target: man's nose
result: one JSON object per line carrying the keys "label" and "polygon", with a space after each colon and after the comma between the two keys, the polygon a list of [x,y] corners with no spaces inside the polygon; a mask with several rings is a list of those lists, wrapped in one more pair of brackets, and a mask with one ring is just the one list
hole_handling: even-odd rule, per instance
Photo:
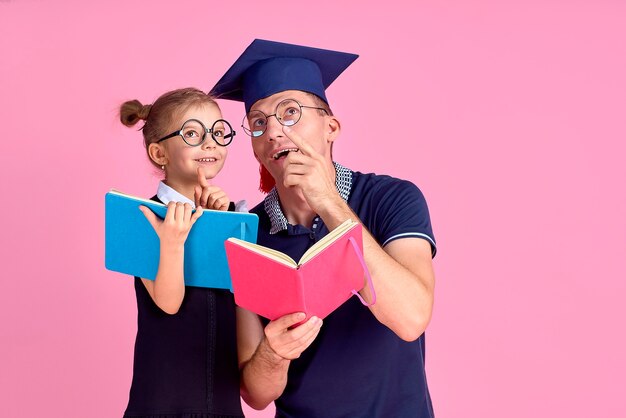
{"label": "man's nose", "polygon": [[267,127],[266,132],[269,140],[273,140],[285,136],[282,130],[282,126],[278,119],[277,115],[272,115],[267,118]]}

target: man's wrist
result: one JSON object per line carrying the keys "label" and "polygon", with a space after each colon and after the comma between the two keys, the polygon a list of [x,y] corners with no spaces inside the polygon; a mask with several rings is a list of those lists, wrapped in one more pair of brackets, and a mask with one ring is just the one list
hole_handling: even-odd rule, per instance
{"label": "man's wrist", "polygon": [[337,199],[327,199],[324,204],[317,213],[323,220],[328,229],[331,230],[338,226],[342,223],[349,219],[358,220],[356,216],[345,201],[337,193]]}
{"label": "man's wrist", "polygon": [[276,367],[280,366],[286,362],[288,363],[290,360],[281,356],[273,350],[266,338],[264,338],[259,345],[257,350],[257,354],[262,361],[271,367]]}

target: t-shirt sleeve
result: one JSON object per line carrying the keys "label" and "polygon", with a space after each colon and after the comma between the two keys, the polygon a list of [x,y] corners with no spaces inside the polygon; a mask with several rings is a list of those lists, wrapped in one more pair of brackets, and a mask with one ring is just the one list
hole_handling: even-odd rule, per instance
{"label": "t-shirt sleeve", "polygon": [[247,201],[245,200],[241,200],[236,202],[231,201],[229,204],[228,211],[235,212],[239,212],[248,213],[249,211],[247,205]]}
{"label": "t-shirt sleeve", "polygon": [[249,211],[248,207],[247,202],[246,200],[240,200],[235,203],[235,211],[237,212],[241,212],[248,213]]}
{"label": "t-shirt sleeve", "polygon": [[426,200],[419,188],[409,181],[393,179],[378,186],[373,200],[379,202],[376,207],[375,223],[373,232],[382,247],[397,239],[412,237],[426,239],[431,245],[432,256],[434,257],[437,249]]}

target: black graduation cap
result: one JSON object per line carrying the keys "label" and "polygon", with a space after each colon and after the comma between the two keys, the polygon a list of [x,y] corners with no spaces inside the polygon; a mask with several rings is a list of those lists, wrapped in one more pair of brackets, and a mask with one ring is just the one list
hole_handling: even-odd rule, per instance
{"label": "black graduation cap", "polygon": [[326,102],[325,89],[359,56],[354,54],[271,41],[255,39],[211,90],[209,94],[221,99],[243,101],[247,112],[255,102],[279,92],[287,90],[299,90],[311,93],[316,95]]}

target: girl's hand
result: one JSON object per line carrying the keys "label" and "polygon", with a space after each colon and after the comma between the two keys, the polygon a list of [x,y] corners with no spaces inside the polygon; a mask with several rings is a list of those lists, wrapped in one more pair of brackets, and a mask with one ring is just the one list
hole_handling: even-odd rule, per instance
{"label": "girl's hand", "polygon": [[198,183],[201,185],[194,188],[194,198],[196,207],[202,207],[206,209],[219,210],[225,211],[229,208],[230,200],[224,191],[217,186],[209,185],[200,168],[198,168]]}
{"label": "girl's hand", "polygon": [[171,248],[183,247],[191,228],[196,221],[202,214],[202,208],[198,207],[195,213],[192,214],[192,208],[190,204],[178,202],[169,202],[165,219],[161,220],[148,208],[144,206],[139,206],[139,208],[150,223],[159,237],[161,245]]}

